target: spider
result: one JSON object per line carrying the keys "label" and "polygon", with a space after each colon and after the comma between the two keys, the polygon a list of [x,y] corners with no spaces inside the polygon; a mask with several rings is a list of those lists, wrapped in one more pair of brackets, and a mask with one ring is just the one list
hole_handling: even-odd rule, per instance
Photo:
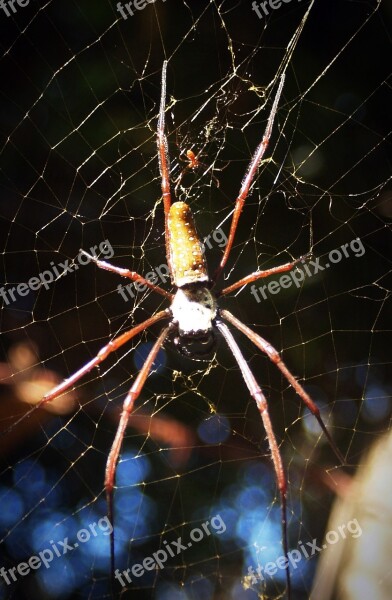
{"label": "spider", "polygon": [[[227,322],[243,334],[277,366],[316,419],[340,462],[344,465],[344,459],[328,432],[317,407],[305,390],[288,369],[277,351],[270,343],[240,321],[229,311],[218,307],[217,299],[261,278],[290,270],[305,257],[265,270],[258,270],[217,292],[214,288],[228,260],[232,247],[240,215],[261,160],[268,146],[284,82],[284,74],[280,80],[263,137],[252,158],[243,180],[235,205],[230,227],[228,241],[218,267],[211,278],[208,273],[203,244],[198,237],[190,207],[184,202],[176,201],[172,203],[170,185],[170,168],[165,127],[167,60],[162,69],[161,96],[157,132],[157,144],[163,201],[166,257],[175,293],[171,293],[152,283],[135,272],[114,266],[89,255],[98,267],[143,284],[170,300],[170,307],[160,311],[107,343],[94,358],[44,396],[35,409],[53,400],[70,388],[86,374],[105,360],[109,354],[115,351],[137,335],[159,321],[166,321],[124,401],[116,434],[107,460],[104,483],[110,522],[114,524],[113,495],[117,465],[126,428],[136,400],[140,394],[160,348],[166,339],[170,339],[180,353],[195,359],[206,357],[215,347],[217,331],[224,338],[237,362],[245,383],[259,410],[267,437],[281,500],[282,544],[286,559],[288,554],[286,492],[287,481],[278,445],[271,422],[266,399],[228,326]],[[111,567],[114,574],[114,528],[110,539]],[[290,572],[286,561],[287,598],[291,598]]]}
{"label": "spider", "polygon": [[[202,166],[207,166],[199,160],[199,155],[195,155],[191,149],[186,150],[186,155],[188,163],[182,170],[175,183],[174,193],[176,195],[179,186],[184,175],[187,171],[191,170],[193,171]],[[212,178],[218,188],[220,184],[216,176],[212,173]]]}

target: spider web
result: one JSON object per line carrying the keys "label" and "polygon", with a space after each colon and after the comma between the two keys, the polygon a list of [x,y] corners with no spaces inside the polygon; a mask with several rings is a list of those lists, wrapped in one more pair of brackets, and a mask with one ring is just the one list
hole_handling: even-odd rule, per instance
{"label": "spider web", "polygon": [[[335,494],[343,495],[346,481],[361,463],[363,451],[390,426],[389,332],[392,194],[390,180],[390,82],[388,69],[390,10],[387,2],[257,2],[261,19],[248,1],[159,0],[144,7],[135,1],[123,18],[114,2],[37,2],[0,9],[2,94],[1,131],[1,262],[2,266],[1,381],[1,566],[7,571],[49,548],[54,556],[50,563],[1,581],[0,598],[109,598],[110,594],[109,540],[105,528],[104,470],[124,399],[160,328],[155,326],[115,353],[65,395],[12,427],[50,388],[89,361],[107,341],[168,305],[162,297],[78,259],[80,249],[141,273],[155,272],[166,289],[162,206],[156,144],[162,61],[168,59],[167,118],[173,197],[189,202],[206,248],[211,274],[220,260],[240,182],[264,129],[279,78],[285,70],[286,79],[269,147],[243,211],[225,277],[228,282],[312,252],[323,268],[278,289],[263,279],[220,301],[225,307],[273,344],[320,408],[334,440],[347,459],[347,469],[337,465],[334,454],[280,372],[240,334],[235,336],[269,402],[271,416],[287,473],[290,549],[317,538],[320,546]],[[285,593],[284,570],[252,580],[247,570],[282,556],[279,495],[260,416],[229,350],[220,342],[212,360],[195,362],[177,355],[169,345],[162,349],[137,403],[124,439],[115,492],[116,566],[123,572],[180,538],[187,545],[193,530],[209,520],[211,532],[168,558],[164,565],[115,586],[115,596],[158,599],[279,598]],[[292,568],[294,598],[309,598],[317,560],[315,555]],[[80,544],[57,557],[53,545],[66,539]],[[196,169],[187,169],[189,148],[198,157]],[[33,279],[46,271],[48,283],[38,288]],[[90,531],[89,540],[81,540],[80,530]]]}

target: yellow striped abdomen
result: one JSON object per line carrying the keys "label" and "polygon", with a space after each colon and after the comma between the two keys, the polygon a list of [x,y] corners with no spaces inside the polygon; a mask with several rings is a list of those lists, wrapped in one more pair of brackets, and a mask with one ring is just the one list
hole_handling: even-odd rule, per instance
{"label": "yellow striped abdomen", "polygon": [[208,277],[207,266],[204,255],[204,246],[197,233],[192,213],[190,207],[184,202],[177,201],[171,205],[168,218],[170,263],[172,274],[172,281],[175,286],[180,287],[190,283],[203,282],[208,282]]}

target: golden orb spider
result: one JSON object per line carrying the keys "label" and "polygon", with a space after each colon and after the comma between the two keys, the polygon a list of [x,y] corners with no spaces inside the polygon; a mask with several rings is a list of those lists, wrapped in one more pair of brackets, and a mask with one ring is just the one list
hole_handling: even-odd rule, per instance
{"label": "golden orb spider", "polygon": [[[343,464],[343,457],[330,436],[315,404],[300,384],[287,368],[277,351],[271,344],[240,321],[227,310],[219,309],[217,299],[261,278],[290,270],[304,257],[264,271],[256,271],[218,292],[213,291],[229,257],[240,215],[256,172],[268,145],[284,81],[284,75],[280,80],[263,137],[254,154],[244,178],[235,205],[227,244],[219,265],[211,279],[208,274],[203,245],[197,234],[190,207],[185,202],[171,201],[168,147],[165,131],[166,81],[167,60],[163,63],[161,95],[157,134],[157,141],[165,222],[165,236],[166,256],[172,283],[177,291],[173,294],[150,282],[135,272],[120,268],[88,255],[97,266],[143,284],[170,300],[170,307],[155,314],[151,317],[115,338],[103,347],[94,358],[48,393],[33,410],[54,399],[67,390],[108,356],[142,331],[161,320],[167,320],[168,324],[163,327],[124,401],[118,428],[107,461],[105,475],[105,488],[110,522],[114,525],[113,502],[113,490],[115,482],[116,468],[126,428],[136,400],[139,396],[159,350],[166,339],[170,337],[178,350],[189,357],[197,358],[210,353],[215,343],[215,331],[219,331],[227,343],[237,362],[245,383],[259,410],[267,436],[281,499],[282,523],[282,544],[286,559],[288,554],[286,497],[287,483],[279,449],[270,420],[266,398],[256,381],[231,332],[224,321],[228,322],[240,331],[276,365],[315,417],[339,460]],[[112,576],[114,572],[114,527],[110,539]],[[287,594],[291,598],[290,572],[286,561]]]}

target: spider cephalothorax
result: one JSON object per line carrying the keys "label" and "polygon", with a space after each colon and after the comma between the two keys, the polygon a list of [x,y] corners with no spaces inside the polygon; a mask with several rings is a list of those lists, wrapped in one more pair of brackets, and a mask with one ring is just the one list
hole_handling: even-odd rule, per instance
{"label": "spider cephalothorax", "polygon": [[[125,399],[118,428],[107,461],[105,480],[109,519],[114,525],[113,504],[113,492],[117,464],[124,436],[135,402],[141,391],[160,348],[169,336],[180,352],[193,359],[205,356],[213,350],[215,343],[215,331],[219,332],[227,343],[239,367],[245,383],[259,410],[267,436],[281,499],[283,547],[286,563],[287,590],[289,599],[291,592],[288,555],[286,501],[287,482],[279,449],[270,420],[266,398],[253,375],[235,339],[225,322],[229,323],[243,334],[276,365],[318,421],[331,446],[342,463],[344,459],[334,443],[324,424],[317,407],[301,385],[286,367],[279,354],[272,345],[226,310],[218,311],[216,299],[261,278],[290,270],[303,258],[263,271],[258,270],[230,285],[215,295],[213,290],[228,260],[241,212],[260,162],[268,145],[285,77],[281,77],[263,137],[254,154],[242,183],[234,208],[227,244],[219,265],[212,277],[208,276],[203,244],[197,234],[190,208],[185,202],[171,202],[170,171],[167,140],[165,132],[166,72],[167,65],[166,60],[163,64],[161,98],[157,134],[157,140],[165,223],[166,256],[173,286],[177,289],[174,294],[163,289],[133,271],[115,266],[90,256],[97,266],[143,284],[169,299],[172,306],[158,312],[143,322],[113,339],[102,348],[95,357],[46,395],[28,414],[54,399],[74,385],[80,378],[102,362],[111,353],[141,332],[159,321],[170,321],[162,329]],[[110,538],[112,572],[114,575],[114,528]]]}
{"label": "spider cephalothorax", "polygon": [[216,338],[214,332],[214,322],[217,315],[217,306],[216,299],[212,291],[203,284],[198,282],[188,284],[177,290],[171,305],[171,311],[173,319],[173,323],[176,325],[177,333],[173,339],[176,348],[183,354],[191,358],[202,358],[210,354],[215,349]]}

